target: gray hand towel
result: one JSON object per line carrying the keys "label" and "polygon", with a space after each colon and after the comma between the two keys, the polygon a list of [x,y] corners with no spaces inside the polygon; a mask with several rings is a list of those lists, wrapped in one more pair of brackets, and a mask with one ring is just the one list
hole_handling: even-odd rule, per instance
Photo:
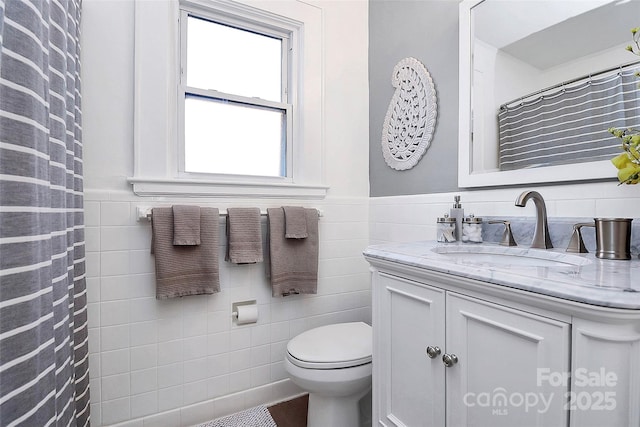
{"label": "gray hand towel", "polygon": [[282,209],[284,210],[285,228],[285,238],[292,239],[303,239],[308,237],[307,222],[306,210],[302,207],[288,206],[284,206]]}
{"label": "gray hand towel", "polygon": [[270,258],[268,275],[271,281],[273,296],[284,296],[294,294],[317,294],[318,259],[318,214],[316,209],[305,209],[308,237],[304,239],[286,239],[285,234],[285,225],[284,210],[280,207],[267,209],[268,217]]}
{"label": "gray hand towel", "polygon": [[261,221],[261,214],[259,208],[228,208],[227,213],[226,230],[228,242],[225,260],[233,263],[240,264],[263,262]]}
{"label": "gray hand towel", "polygon": [[173,245],[201,245],[200,230],[200,224],[201,220],[200,215],[200,207],[196,206],[180,205],[175,205],[172,207],[173,213],[173,223],[174,227],[173,234]]}
{"label": "gray hand towel", "polygon": [[200,214],[201,244],[197,246],[173,246],[174,221],[172,208],[153,208],[152,213],[152,251],[155,255],[156,279],[156,299],[163,299],[189,295],[206,294],[212,294],[220,291],[218,258],[219,210],[214,208],[200,208]]}

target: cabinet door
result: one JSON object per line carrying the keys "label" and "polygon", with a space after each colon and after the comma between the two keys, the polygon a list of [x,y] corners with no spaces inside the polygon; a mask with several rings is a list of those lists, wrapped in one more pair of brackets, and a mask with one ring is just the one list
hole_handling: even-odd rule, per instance
{"label": "cabinet door", "polygon": [[563,374],[568,373],[570,358],[570,329],[569,324],[453,293],[447,293],[447,338],[446,354],[456,354],[458,362],[447,369],[447,425],[452,427],[465,426],[499,427],[528,426],[568,426],[568,414],[565,410],[565,395],[568,389],[568,382],[558,387],[554,387],[546,381],[541,380],[545,372]]}
{"label": "cabinet door", "polygon": [[427,354],[427,347],[431,346],[443,349],[445,344],[444,327],[444,291],[392,276],[379,274],[375,292],[380,292],[378,302],[379,306],[374,319],[374,379],[374,404],[377,408],[375,418],[379,424],[387,426],[405,426],[412,427],[443,426],[445,421],[445,382],[441,354],[431,359]]}
{"label": "cabinet door", "polygon": [[568,404],[571,411],[571,425],[576,427],[601,426],[615,427],[640,426],[640,331],[637,325],[629,324],[625,325],[596,323],[577,319],[573,322],[572,387]]}

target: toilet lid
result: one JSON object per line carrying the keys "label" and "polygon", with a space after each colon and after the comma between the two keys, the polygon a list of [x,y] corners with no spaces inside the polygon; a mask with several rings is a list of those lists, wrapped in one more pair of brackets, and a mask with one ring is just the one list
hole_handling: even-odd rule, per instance
{"label": "toilet lid", "polygon": [[353,322],[328,325],[312,329],[300,334],[289,341],[287,348],[290,361],[298,366],[312,368],[335,368],[362,365],[371,361],[372,351],[372,331],[370,326],[362,322]]}

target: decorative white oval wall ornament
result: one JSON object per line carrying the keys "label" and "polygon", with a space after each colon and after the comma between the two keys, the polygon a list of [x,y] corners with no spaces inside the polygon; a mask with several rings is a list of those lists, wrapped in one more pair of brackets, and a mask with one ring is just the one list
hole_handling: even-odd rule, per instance
{"label": "decorative white oval wall ornament", "polygon": [[392,168],[396,170],[407,170],[416,165],[429,147],[435,128],[437,113],[437,102],[436,93],[433,81],[425,66],[415,58],[410,57],[400,60],[393,69],[392,84],[396,89],[388,108],[382,129],[382,150],[385,161]]}

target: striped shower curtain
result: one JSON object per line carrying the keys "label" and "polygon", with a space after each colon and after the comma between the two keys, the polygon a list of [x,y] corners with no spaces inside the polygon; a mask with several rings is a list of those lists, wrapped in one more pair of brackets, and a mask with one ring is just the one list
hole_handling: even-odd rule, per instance
{"label": "striped shower curtain", "polygon": [[598,78],[591,78],[557,88],[552,91],[502,106],[498,115],[499,125],[499,162],[501,170],[513,170],[525,168],[604,160],[608,160],[620,153],[620,142],[606,130],[610,127],[626,128],[640,125],[640,90],[634,73],[640,70],[637,65],[633,68],[622,70],[616,74]]}
{"label": "striped shower curtain", "polygon": [[0,416],[0,426],[89,426],[89,388],[83,209],[83,192],[80,96],[80,0],[0,0]]}

